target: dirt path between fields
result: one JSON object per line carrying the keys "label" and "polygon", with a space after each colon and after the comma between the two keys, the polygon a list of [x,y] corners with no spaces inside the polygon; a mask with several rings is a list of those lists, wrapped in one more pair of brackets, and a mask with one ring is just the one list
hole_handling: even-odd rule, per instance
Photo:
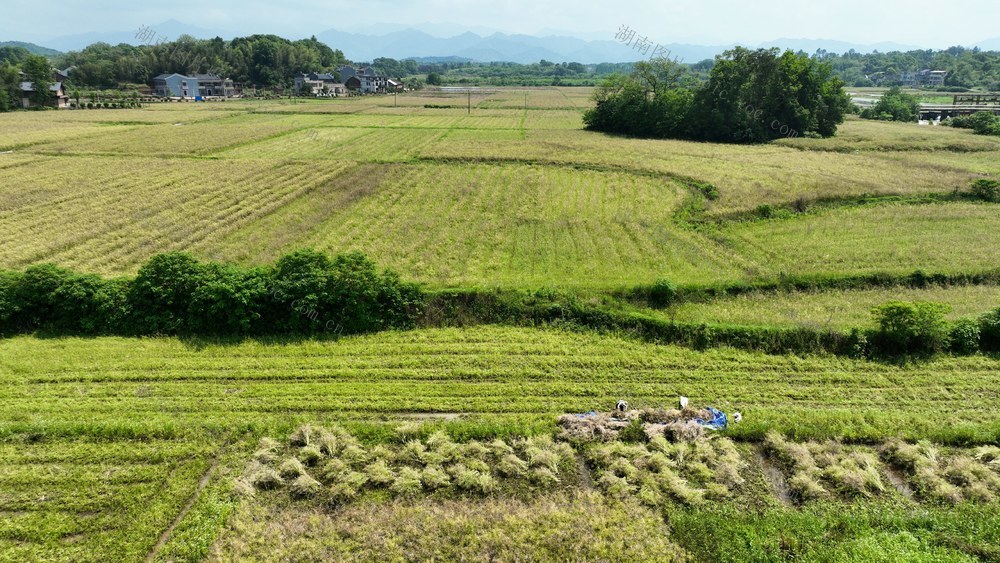
{"label": "dirt path between fields", "polygon": [[156,544],[149,553],[146,559],[146,563],[151,563],[156,557],[162,547],[166,544],[173,532],[188,513],[193,507],[203,490],[209,482],[219,463],[219,457],[218,453],[209,467],[200,479],[195,490],[188,500],[184,507],[176,517],[171,524],[163,533]]}

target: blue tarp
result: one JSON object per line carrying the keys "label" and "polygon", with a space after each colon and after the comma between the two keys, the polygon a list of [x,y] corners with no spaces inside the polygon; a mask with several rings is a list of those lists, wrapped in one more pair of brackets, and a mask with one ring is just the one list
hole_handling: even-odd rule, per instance
{"label": "blue tarp", "polygon": [[723,430],[728,426],[728,422],[726,414],[719,410],[708,406],[707,409],[712,415],[711,420],[695,419],[695,422],[710,430]]}

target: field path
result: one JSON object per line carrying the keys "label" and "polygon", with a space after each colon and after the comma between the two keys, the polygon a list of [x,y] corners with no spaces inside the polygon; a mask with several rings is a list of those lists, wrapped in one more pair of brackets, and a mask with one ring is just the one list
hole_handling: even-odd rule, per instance
{"label": "field path", "polygon": [[184,507],[179,513],[168,528],[163,532],[158,541],[148,554],[146,560],[147,563],[154,561],[158,553],[167,542],[173,532],[192,508],[203,490],[208,484],[213,473],[217,468],[221,454],[221,452],[214,457],[210,466],[199,480],[197,487],[188,500]]}

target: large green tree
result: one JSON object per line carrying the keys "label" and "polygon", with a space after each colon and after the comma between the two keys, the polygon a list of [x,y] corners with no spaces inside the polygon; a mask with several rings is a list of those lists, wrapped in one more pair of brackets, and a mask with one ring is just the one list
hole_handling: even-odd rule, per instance
{"label": "large green tree", "polygon": [[840,79],[835,77],[830,65],[790,51],[779,54],[777,49],[752,50],[736,48],[718,57],[707,82],[697,93],[691,116],[695,123],[691,134],[697,139],[722,142],[765,142],[776,138],[801,136],[811,134],[825,137],[832,136],[848,111],[850,102]]}
{"label": "large green tree", "polygon": [[646,137],[691,139],[719,142],[758,143],[777,138],[807,135],[832,136],[844,118],[849,107],[849,98],[828,64],[789,51],[779,56],[777,49],[752,51],[738,47],[717,58],[705,83],[695,86],[689,68],[663,59],[638,63],[630,76],[613,75],[595,93],[596,106],[584,114],[584,121],[588,129]]}
{"label": "large green tree", "polygon": [[51,101],[52,97],[50,90],[52,83],[52,70],[49,61],[44,57],[36,55],[31,55],[22,63],[22,70],[25,75],[25,81],[32,83],[32,91],[27,95],[33,104],[44,105]]}
{"label": "large green tree", "polygon": [[19,88],[20,78],[19,73],[17,68],[9,63],[5,63],[0,66],[0,111],[9,111],[19,105],[20,101],[20,92]]}
{"label": "large green tree", "polygon": [[693,99],[692,78],[686,67],[664,58],[636,64],[631,76],[615,75],[610,76],[595,93],[596,106],[584,114],[584,122],[588,128],[607,132],[647,137],[686,138],[689,134],[689,114]]}

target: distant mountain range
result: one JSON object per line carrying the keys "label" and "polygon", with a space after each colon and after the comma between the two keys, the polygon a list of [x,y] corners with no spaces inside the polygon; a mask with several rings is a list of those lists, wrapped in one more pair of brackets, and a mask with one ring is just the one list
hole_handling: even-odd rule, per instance
{"label": "distant mountain range", "polygon": [[[503,33],[487,27],[456,33],[460,28],[451,24],[435,24],[429,23],[410,25],[372,23],[363,27],[352,27],[353,31],[327,30],[315,34],[317,38],[333,48],[342,50],[350,60],[369,61],[378,57],[390,57],[398,59],[501,61],[532,63],[543,59],[555,62],[578,62],[586,64],[605,62],[632,62],[647,57],[616,39],[612,30],[604,39],[592,33],[577,37],[561,31],[547,31],[544,37]],[[225,34],[171,20],[148,27],[155,33],[154,38],[140,42],[138,30],[104,33],[89,33],[55,37],[44,42],[48,49],[61,51],[78,50],[96,42],[139,44],[155,42],[158,37],[171,41],[184,34],[203,39]],[[843,41],[783,38],[750,47],[778,47],[814,53],[818,48],[835,53],[844,53],[852,49],[860,53],[916,50],[922,47],[895,43],[857,44]],[[689,64],[711,58],[735,45],[701,45],[669,43],[663,45],[674,56]],[[1000,37],[979,42],[978,46],[985,50],[1000,50]],[[37,50],[47,48],[33,45]]]}
{"label": "distant mountain range", "polygon": [[0,48],[5,47],[16,47],[23,48],[34,54],[49,57],[57,56],[62,54],[62,52],[49,48],[30,43],[18,41],[4,41],[0,43]]}

